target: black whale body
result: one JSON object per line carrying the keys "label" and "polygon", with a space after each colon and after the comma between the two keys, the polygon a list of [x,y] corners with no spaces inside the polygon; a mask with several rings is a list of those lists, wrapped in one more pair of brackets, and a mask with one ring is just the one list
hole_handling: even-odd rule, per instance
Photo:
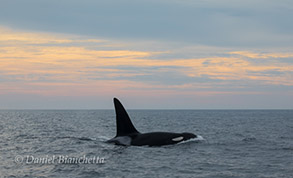
{"label": "black whale body", "polygon": [[126,111],[123,106],[118,99],[114,98],[114,102],[116,114],[116,136],[113,138],[107,141],[107,142],[112,143],[119,145],[148,146],[160,146],[174,144],[191,139],[197,137],[195,134],[191,133],[182,133],[162,132],[158,132],[142,133],[138,132],[132,123]]}

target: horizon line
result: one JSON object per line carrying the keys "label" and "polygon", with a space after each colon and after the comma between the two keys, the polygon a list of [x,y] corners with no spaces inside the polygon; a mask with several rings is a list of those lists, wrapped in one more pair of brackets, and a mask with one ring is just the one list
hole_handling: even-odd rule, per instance
{"label": "horizon line", "polygon": [[[195,108],[172,108],[144,108],[146,109],[140,108],[129,108],[126,110],[170,110],[168,111],[173,110],[293,110],[293,108]],[[108,108],[100,109],[94,108],[96,109],[88,108],[48,108],[44,109],[40,108],[7,108],[9,109],[0,108],[0,111],[33,111],[31,110],[38,111],[60,111],[65,110],[63,111],[69,110],[67,111],[72,111],[77,110],[75,111],[84,110],[84,111],[91,110],[116,110],[113,108]]]}

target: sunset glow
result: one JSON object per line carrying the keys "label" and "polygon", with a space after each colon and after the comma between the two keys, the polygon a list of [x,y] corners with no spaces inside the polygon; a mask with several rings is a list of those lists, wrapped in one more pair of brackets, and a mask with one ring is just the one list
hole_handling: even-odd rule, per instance
{"label": "sunset glow", "polygon": [[[292,99],[293,93],[292,87],[293,83],[293,49],[290,44],[283,48],[275,47],[239,47],[214,45],[186,44],[179,46],[153,40],[152,44],[142,39],[128,40],[124,38],[118,39],[106,37],[100,38],[94,35],[87,35],[29,29],[13,28],[3,23],[0,29],[0,98],[2,97],[0,108],[47,108],[46,102],[41,102],[45,98],[55,100],[49,104],[49,108],[55,108],[54,102],[60,102],[58,98],[65,97],[63,105],[56,104],[56,108],[103,108],[103,103],[98,100],[111,102],[112,97],[117,96],[128,98],[135,104],[138,97],[148,101],[146,107],[151,108],[226,108],[252,108],[256,107],[263,108],[291,108],[293,104],[282,99]],[[178,98],[178,105],[168,105],[169,100]],[[278,103],[285,102],[281,105],[265,103],[269,101],[275,101],[275,98],[279,98]],[[71,99],[78,103],[81,98],[80,104],[73,105],[67,104]],[[254,105],[256,97],[260,97],[260,102]],[[137,108],[145,107],[138,102]],[[40,99],[28,101],[30,97]],[[107,102],[105,108],[110,107]],[[246,101],[247,97],[253,100]],[[135,40],[141,45],[136,45]],[[93,104],[96,99],[98,104]],[[26,102],[32,103],[26,106]],[[165,98],[166,102],[160,100]],[[162,102],[158,104],[158,99]],[[21,104],[12,104],[16,102]]]}

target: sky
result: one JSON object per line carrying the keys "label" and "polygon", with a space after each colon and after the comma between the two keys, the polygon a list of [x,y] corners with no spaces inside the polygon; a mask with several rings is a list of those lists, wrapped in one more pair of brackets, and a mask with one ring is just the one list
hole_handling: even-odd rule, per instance
{"label": "sky", "polygon": [[113,97],[119,98],[126,107],[132,109],[293,109],[293,1],[289,0],[181,0],[101,0],[0,0],[0,109],[113,109]]}

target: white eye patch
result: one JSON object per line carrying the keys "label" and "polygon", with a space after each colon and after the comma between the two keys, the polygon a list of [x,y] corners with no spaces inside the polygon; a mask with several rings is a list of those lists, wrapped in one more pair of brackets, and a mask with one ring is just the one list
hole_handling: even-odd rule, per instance
{"label": "white eye patch", "polygon": [[181,135],[180,137],[176,137],[171,140],[173,141],[182,141],[183,139],[183,137]]}

